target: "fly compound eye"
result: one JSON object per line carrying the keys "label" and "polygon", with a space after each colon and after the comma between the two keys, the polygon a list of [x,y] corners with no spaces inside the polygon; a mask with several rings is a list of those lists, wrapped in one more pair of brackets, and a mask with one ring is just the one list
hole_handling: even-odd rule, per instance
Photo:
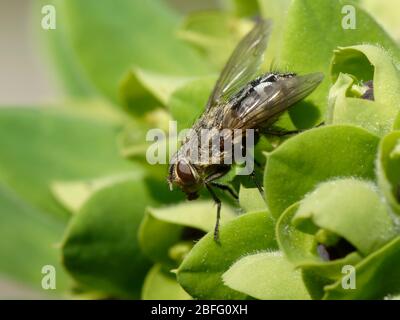
{"label": "fly compound eye", "polygon": [[182,182],[182,183],[187,185],[196,183],[195,182],[195,178],[192,171],[190,167],[187,163],[183,161],[179,161],[177,165],[176,170],[177,175]]}

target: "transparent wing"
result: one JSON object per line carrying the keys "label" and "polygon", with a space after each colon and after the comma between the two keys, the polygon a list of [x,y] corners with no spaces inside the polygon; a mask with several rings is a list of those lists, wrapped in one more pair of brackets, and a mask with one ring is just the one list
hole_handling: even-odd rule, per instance
{"label": "transparent wing", "polygon": [[322,81],[324,76],[321,72],[311,74],[282,79],[272,83],[267,84],[251,94],[238,105],[226,112],[223,121],[223,127],[235,129],[235,128],[242,129],[259,128],[267,126],[274,122],[279,115],[285,111],[291,106],[304,98],[314,91]]}
{"label": "transparent wing", "polygon": [[241,89],[245,84],[254,79],[263,60],[264,54],[266,49],[271,28],[271,20],[260,20],[254,27],[239,43],[230,57],[221,74],[207,103],[207,110],[215,106],[224,101],[226,101]]}

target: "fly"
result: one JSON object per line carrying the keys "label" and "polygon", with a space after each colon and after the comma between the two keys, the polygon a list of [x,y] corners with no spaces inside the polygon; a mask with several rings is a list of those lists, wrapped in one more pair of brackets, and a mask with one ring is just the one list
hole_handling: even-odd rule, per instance
{"label": "fly", "polygon": [[[208,101],[204,112],[196,122],[180,148],[171,160],[168,179],[171,189],[173,185],[177,185],[187,196],[188,200],[197,199],[199,190],[205,187],[208,191],[217,205],[217,217],[214,232],[214,238],[218,243],[219,235],[219,226],[221,203],[214,190],[218,188],[227,191],[237,198],[236,194],[227,186],[214,181],[225,175],[231,169],[231,164],[226,164],[226,158],[232,158],[232,149],[225,150],[224,145],[220,144],[217,154],[220,162],[216,162],[210,145],[196,143],[201,131],[206,130],[213,132],[231,131],[239,129],[244,133],[248,129],[254,130],[257,135],[266,132],[287,109],[313,92],[323,79],[323,74],[316,73],[300,76],[293,73],[279,73],[269,72],[257,77],[271,30],[271,21],[260,20],[254,27],[240,42],[233,52],[219,77]],[[208,162],[194,162],[190,154],[194,153],[210,153],[211,155]],[[235,139],[233,144],[243,144],[244,139]]]}

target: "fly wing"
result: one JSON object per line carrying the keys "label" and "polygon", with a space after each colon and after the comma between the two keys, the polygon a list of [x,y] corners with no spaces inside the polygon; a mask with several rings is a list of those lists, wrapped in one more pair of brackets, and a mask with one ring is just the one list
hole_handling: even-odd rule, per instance
{"label": "fly wing", "polygon": [[271,20],[260,20],[254,27],[239,43],[231,55],[220,76],[207,103],[207,110],[223,102],[226,102],[246,84],[254,78],[258,71],[263,60],[264,54],[266,49],[271,28]]}
{"label": "fly wing", "polygon": [[294,76],[290,78],[284,78],[274,82],[267,82],[261,85],[248,96],[235,106],[231,106],[230,110],[225,113],[223,123],[223,128],[240,129],[253,129],[265,127],[271,124],[285,111],[291,106],[304,98],[314,91],[321,82],[324,76],[321,72],[300,76]]}

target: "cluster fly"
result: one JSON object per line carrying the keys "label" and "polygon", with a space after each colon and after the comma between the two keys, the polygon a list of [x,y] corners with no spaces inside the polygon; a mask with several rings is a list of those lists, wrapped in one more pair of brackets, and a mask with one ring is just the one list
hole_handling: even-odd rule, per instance
{"label": "cluster fly", "polygon": [[[287,109],[310,94],[321,82],[324,74],[316,73],[299,76],[293,73],[284,73],[270,72],[256,77],[263,59],[271,29],[271,22],[262,20],[257,22],[251,31],[242,39],[233,52],[219,77],[208,101],[204,112],[195,123],[179,149],[171,160],[168,179],[171,188],[175,184],[187,195],[188,201],[198,198],[198,191],[205,186],[217,205],[217,218],[214,233],[215,242],[219,241],[219,226],[221,203],[214,190],[218,188],[228,192],[237,197],[235,193],[227,186],[214,181],[225,175],[231,169],[231,164],[224,160],[233,157],[232,148],[224,149],[225,144],[221,143],[218,152],[219,163],[215,161],[215,156],[211,155],[209,162],[200,161],[194,162],[190,153],[212,153],[211,146],[193,143],[204,129],[212,132],[233,131],[242,130],[243,138],[249,130],[253,130],[256,136],[268,132],[268,130]],[[234,144],[243,144],[244,139],[232,139]],[[257,187],[261,188],[255,180]]]}

